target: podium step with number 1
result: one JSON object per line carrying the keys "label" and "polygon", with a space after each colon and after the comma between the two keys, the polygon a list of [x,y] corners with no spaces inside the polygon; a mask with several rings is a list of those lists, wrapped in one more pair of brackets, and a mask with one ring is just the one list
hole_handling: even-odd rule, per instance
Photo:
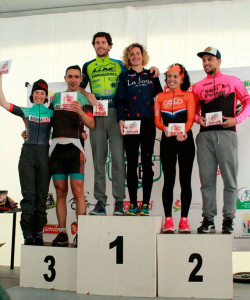
{"label": "podium step with number 1", "polygon": [[161,232],[162,226],[162,216],[135,217],[127,216],[80,216],[78,222],[78,233],[77,274],[77,293],[101,295],[145,297],[156,297],[157,283],[156,240],[156,234]]}

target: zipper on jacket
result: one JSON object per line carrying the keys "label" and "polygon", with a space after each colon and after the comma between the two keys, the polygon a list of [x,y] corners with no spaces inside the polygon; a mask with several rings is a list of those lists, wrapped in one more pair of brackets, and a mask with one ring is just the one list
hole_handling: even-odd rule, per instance
{"label": "zipper on jacket", "polygon": [[39,122],[38,129],[37,140],[37,144],[39,141],[40,127],[40,105],[38,105],[39,109]]}

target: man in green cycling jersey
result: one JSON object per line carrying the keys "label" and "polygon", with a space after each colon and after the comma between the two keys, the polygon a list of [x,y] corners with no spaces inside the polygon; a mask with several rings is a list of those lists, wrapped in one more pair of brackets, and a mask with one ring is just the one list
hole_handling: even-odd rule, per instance
{"label": "man in green cycling jersey", "polygon": [[[108,115],[95,117],[95,128],[90,131],[90,139],[92,150],[95,174],[94,185],[94,196],[97,201],[95,208],[89,213],[92,215],[106,215],[106,210],[105,208],[107,200],[106,191],[106,182],[105,167],[108,150],[108,142],[110,147],[112,160],[112,193],[115,200],[115,204],[114,215],[123,215],[123,201],[125,197],[125,168],[124,161],[123,138],[120,132],[117,120],[117,115],[115,103],[115,99],[117,87],[117,79],[121,72],[125,70],[120,61],[109,58],[109,52],[112,47],[112,40],[110,34],[103,32],[99,32],[94,35],[92,42],[94,48],[97,55],[96,59],[84,64],[82,71],[83,79],[80,85],[80,90],[92,103],[96,103],[96,100],[108,100]],[[89,81],[92,94],[84,91]]]}

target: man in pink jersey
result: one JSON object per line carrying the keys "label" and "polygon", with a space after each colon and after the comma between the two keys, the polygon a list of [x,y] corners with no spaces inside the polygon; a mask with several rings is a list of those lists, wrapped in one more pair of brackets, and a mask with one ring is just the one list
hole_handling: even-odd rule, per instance
{"label": "man in pink jersey", "polygon": [[[197,105],[195,120],[200,125],[200,132],[197,136],[196,140],[197,148],[197,157],[198,161],[201,185],[201,190],[203,202],[202,212],[203,220],[202,225],[197,229],[198,233],[215,233],[214,217],[217,213],[216,198],[216,184],[218,165],[220,169],[224,185],[223,214],[222,233],[230,234],[233,230],[233,219],[235,215],[237,195],[238,150],[238,138],[236,132],[236,125],[244,121],[250,115],[250,97],[242,82],[238,78],[220,73],[221,57],[220,53],[216,48],[208,47],[205,50],[197,54],[202,60],[204,70],[208,76],[194,85],[193,91]],[[220,111],[222,115],[222,121],[214,125],[207,124],[207,119],[215,114],[220,115]],[[236,115],[236,110],[237,100],[240,101],[243,107],[239,114]]]}

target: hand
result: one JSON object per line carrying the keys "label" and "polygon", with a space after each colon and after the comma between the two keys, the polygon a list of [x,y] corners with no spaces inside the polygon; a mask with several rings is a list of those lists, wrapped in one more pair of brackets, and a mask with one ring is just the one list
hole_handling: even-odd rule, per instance
{"label": "hand", "polygon": [[21,134],[21,135],[25,142],[26,140],[27,142],[28,137],[27,132],[25,129]]}
{"label": "hand", "polygon": [[159,69],[156,67],[151,67],[150,70],[150,74],[154,73],[153,78],[158,77],[159,77],[160,73]]}
{"label": "hand", "polygon": [[180,133],[178,133],[176,137],[177,141],[181,142],[186,140],[187,138],[187,134],[186,133],[182,134],[182,132]]}
{"label": "hand", "polygon": [[97,100],[94,94],[90,93],[86,91],[85,94],[86,92],[86,96],[89,101],[93,106],[97,106]]}
{"label": "hand", "polygon": [[125,122],[122,120],[120,120],[119,123],[120,130],[122,135],[124,135],[124,130],[126,127]]}
{"label": "hand", "polygon": [[167,137],[171,137],[172,135],[171,131],[169,134],[168,130],[168,127],[166,127],[168,126],[164,127],[164,132],[166,136]]}
{"label": "hand", "polygon": [[206,122],[206,118],[202,116],[201,115],[198,119],[198,123],[202,126],[207,127]]}
{"label": "hand", "polygon": [[237,123],[237,121],[235,117],[224,117],[224,115],[222,118],[227,120],[223,122],[222,121],[221,125],[223,128],[227,128],[235,126]]}
{"label": "hand", "polygon": [[77,101],[73,101],[71,105],[72,110],[78,114],[79,116],[83,115],[84,112],[83,112],[81,103]]}
{"label": "hand", "polygon": [[83,131],[81,134],[83,139],[84,139],[85,142],[88,137],[88,135],[86,131]]}

